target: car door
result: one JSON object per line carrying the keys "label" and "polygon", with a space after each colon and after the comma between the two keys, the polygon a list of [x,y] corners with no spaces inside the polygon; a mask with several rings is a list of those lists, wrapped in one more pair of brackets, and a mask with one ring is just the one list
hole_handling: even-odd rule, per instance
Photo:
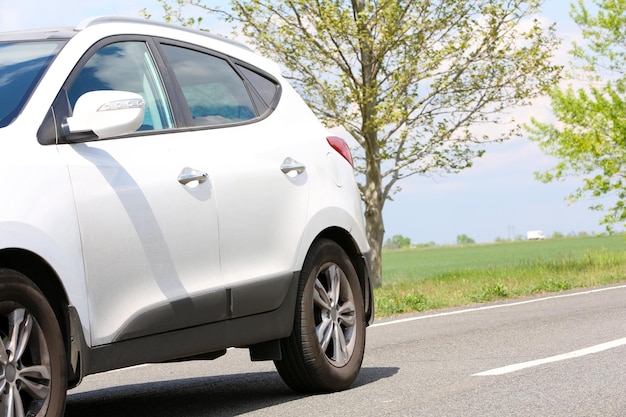
{"label": "car door", "polygon": [[208,162],[205,156],[211,152],[210,143],[198,141],[188,135],[182,135],[174,129],[174,116],[148,43],[138,40],[109,40],[85,57],[69,80],[66,90],[71,107],[84,92],[103,89],[130,91],[141,94],[146,101],[146,112],[141,131],[131,136],[98,141],[86,140],[81,143],[59,145],[59,149],[68,164],[80,226],[89,300],[92,344],[97,345],[222,320],[227,314],[226,294],[219,268],[219,249],[216,198],[212,177],[207,176]]}
{"label": "car door", "polygon": [[164,44],[161,48],[168,65],[177,80],[192,123],[206,128],[185,134],[211,142],[210,175],[217,199],[221,269],[231,302],[231,317],[243,316],[276,309],[283,302],[293,278],[294,266],[307,216],[309,192],[309,174],[305,163],[309,156],[305,145],[299,139],[300,133],[294,127],[299,125],[299,121],[279,118],[270,113],[281,87],[266,74],[249,67],[238,68],[230,59],[216,54],[175,45]]}

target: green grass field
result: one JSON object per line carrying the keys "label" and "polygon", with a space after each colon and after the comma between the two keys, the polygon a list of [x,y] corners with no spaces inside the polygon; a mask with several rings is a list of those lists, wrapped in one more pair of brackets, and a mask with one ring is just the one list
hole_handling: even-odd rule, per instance
{"label": "green grass field", "polygon": [[507,242],[482,245],[452,246],[391,251],[383,251],[383,287],[375,290],[377,316],[381,317],[401,313],[426,310],[564,290],[574,288],[590,287],[626,281],[626,240],[624,236],[591,236],[572,238]]}

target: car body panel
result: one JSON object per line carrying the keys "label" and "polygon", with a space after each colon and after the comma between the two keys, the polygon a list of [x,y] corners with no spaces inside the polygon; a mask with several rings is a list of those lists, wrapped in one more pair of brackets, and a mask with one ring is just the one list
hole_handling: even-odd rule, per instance
{"label": "car body panel", "polygon": [[[219,249],[216,205],[211,180],[192,188],[179,183],[178,178],[183,169],[189,166],[204,169],[206,164],[201,157],[202,151],[209,152],[208,145],[167,134],[59,146],[59,150],[67,162],[75,196],[90,303],[92,338],[93,346],[121,339],[196,325],[224,319],[226,309],[226,297],[219,271]],[[133,321],[145,314],[155,320],[147,322],[144,316],[142,332]],[[163,314],[150,314],[157,307]],[[169,305],[169,314],[163,309],[162,305]],[[171,146],[174,140],[180,146]]]}
{"label": "car body panel", "polygon": [[[84,319],[89,315],[82,257],[82,250],[71,184],[66,165],[55,147],[42,147],[35,139],[37,124],[29,123],[27,119],[21,118],[13,124],[0,130],[0,222],[0,251],[13,249],[31,253],[43,260],[59,275],[63,277],[64,290]],[[89,336],[88,320],[82,331]]]}

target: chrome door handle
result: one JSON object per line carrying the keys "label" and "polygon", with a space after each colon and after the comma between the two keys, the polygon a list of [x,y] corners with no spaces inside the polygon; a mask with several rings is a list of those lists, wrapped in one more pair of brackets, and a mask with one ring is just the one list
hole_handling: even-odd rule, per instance
{"label": "chrome door handle", "polygon": [[186,185],[192,182],[196,181],[201,184],[208,180],[208,173],[186,167],[181,172],[178,177],[178,182],[184,185]]}
{"label": "chrome door handle", "polygon": [[306,167],[305,165],[289,157],[287,157],[283,162],[280,168],[283,173],[287,174],[291,172],[296,171],[297,174],[301,174],[305,171]]}

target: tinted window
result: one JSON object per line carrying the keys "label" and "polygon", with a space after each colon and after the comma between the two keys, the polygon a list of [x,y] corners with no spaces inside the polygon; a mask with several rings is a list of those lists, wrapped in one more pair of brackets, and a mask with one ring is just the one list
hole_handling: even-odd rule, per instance
{"label": "tinted window", "polygon": [[256,117],[257,113],[243,81],[237,73],[226,60],[215,56],[171,45],[164,45],[164,52],[174,73],[177,78],[182,90],[195,124],[199,126],[231,123],[248,120]]}
{"label": "tinted window", "polygon": [[140,130],[164,129],[174,127],[172,113],[162,84],[152,57],[144,42],[118,42],[103,47],[92,55],[82,68],[68,90],[69,103],[73,108],[79,97],[86,92],[102,90],[113,90],[134,92],[142,95],[146,103],[144,121]]}
{"label": "tinted window", "polygon": [[63,42],[54,42],[46,41],[42,42],[0,43],[0,127],[4,127],[11,123],[18,115],[41,77],[62,46]]}
{"label": "tinted window", "polygon": [[243,66],[238,66],[239,69],[257,92],[262,103],[263,108],[259,109],[261,113],[265,112],[271,105],[273,101],[274,101],[279,90],[278,85],[273,81]]}

